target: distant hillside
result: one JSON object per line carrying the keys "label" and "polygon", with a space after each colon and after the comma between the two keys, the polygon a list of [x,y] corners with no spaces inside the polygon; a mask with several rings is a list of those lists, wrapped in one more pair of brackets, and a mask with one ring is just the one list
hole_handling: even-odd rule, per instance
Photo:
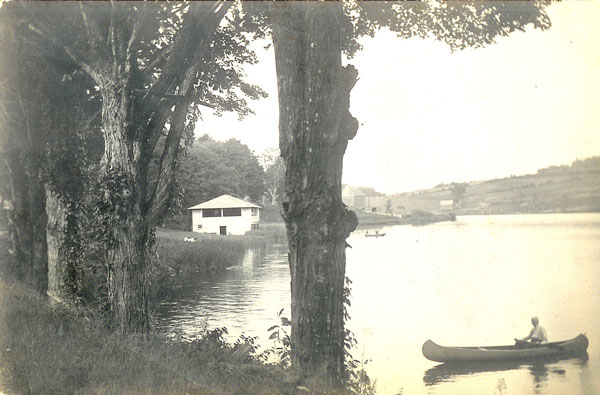
{"label": "distant hillside", "polygon": [[[457,214],[494,214],[572,212],[600,212],[600,156],[574,162],[569,166],[554,166],[540,170],[535,174],[469,183],[457,207],[451,209]],[[442,211],[440,201],[454,200],[450,185],[440,185],[432,189],[391,195],[392,210],[396,213],[407,212],[414,210],[426,210],[434,213]]]}

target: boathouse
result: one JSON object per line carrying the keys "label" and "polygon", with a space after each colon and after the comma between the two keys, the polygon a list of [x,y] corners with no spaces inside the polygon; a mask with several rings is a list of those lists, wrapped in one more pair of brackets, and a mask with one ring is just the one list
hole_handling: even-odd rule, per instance
{"label": "boathouse", "polygon": [[370,187],[356,187],[348,185],[343,185],[342,190],[342,200],[350,209],[357,210],[362,210],[376,212],[385,212],[387,199],[385,195],[376,191]]}
{"label": "boathouse", "polygon": [[447,211],[452,211],[455,206],[454,200],[440,200],[440,209],[442,212]]}
{"label": "boathouse", "polygon": [[223,195],[189,208],[192,219],[192,228],[193,232],[202,233],[207,233],[223,235],[242,235],[250,230],[259,228],[260,211],[260,206],[254,204],[228,195]]}

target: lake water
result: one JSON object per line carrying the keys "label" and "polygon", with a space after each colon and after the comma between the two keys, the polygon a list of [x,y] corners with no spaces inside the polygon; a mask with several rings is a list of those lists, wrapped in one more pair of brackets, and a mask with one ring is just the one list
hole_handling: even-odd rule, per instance
{"label": "lake water", "polygon": [[[547,215],[461,216],[453,223],[440,223],[422,227],[398,226],[380,228],[387,235],[382,238],[366,238],[363,231],[353,233],[347,242],[353,247],[347,250],[347,274],[353,282],[350,328],[360,343],[354,357],[373,360],[366,366],[370,376],[376,379],[379,394],[565,394],[600,394],[600,218],[600,214],[552,214]],[[269,346],[267,328],[275,323],[277,311],[284,307],[289,315],[289,274],[284,246],[272,246],[265,251],[253,250],[248,253],[242,264],[180,291],[174,298],[157,307],[156,321],[158,329],[168,333],[181,333],[193,338],[204,327],[227,326],[233,339],[242,333],[259,337],[260,343]],[[525,364],[478,365],[452,369],[424,359],[420,347],[429,338],[442,345],[491,345],[512,344],[513,338],[526,336],[531,328],[530,316],[540,316],[540,324],[546,328],[550,341],[569,339],[583,332],[589,337],[588,359],[571,359],[551,363]]]}

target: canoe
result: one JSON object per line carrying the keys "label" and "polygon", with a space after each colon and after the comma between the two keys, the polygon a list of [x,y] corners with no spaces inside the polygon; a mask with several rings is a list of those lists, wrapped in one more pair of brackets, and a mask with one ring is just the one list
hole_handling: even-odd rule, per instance
{"label": "canoe", "polygon": [[386,233],[375,233],[371,234],[365,234],[365,237],[382,237],[386,235]]}
{"label": "canoe", "polygon": [[510,361],[549,358],[572,356],[586,352],[589,342],[585,334],[581,334],[570,340],[540,344],[533,344],[529,343],[517,345],[499,346],[469,347],[447,347],[441,346],[429,340],[423,344],[422,349],[423,354],[427,359],[438,362],[459,362],[482,361]]}
{"label": "canoe", "polygon": [[[582,364],[589,359],[589,355],[585,352],[571,356],[560,356],[531,359],[517,361],[507,360],[494,361],[454,362],[443,363],[436,365],[425,371],[423,378],[425,385],[430,386],[438,385],[443,382],[452,382],[457,381],[457,377],[471,375],[479,373],[504,371],[524,369],[530,372],[534,377],[536,383],[542,382],[546,380],[550,365],[567,358],[575,358],[570,360],[570,364]],[[552,371],[557,371],[553,367]]]}

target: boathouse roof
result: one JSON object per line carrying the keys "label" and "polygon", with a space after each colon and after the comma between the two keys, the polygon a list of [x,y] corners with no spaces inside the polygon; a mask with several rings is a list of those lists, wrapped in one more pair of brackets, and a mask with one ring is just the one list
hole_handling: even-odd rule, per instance
{"label": "boathouse roof", "polygon": [[188,210],[205,209],[232,208],[262,208],[257,205],[241,199],[239,199],[229,195],[223,195],[218,197],[199,204],[188,208]]}

